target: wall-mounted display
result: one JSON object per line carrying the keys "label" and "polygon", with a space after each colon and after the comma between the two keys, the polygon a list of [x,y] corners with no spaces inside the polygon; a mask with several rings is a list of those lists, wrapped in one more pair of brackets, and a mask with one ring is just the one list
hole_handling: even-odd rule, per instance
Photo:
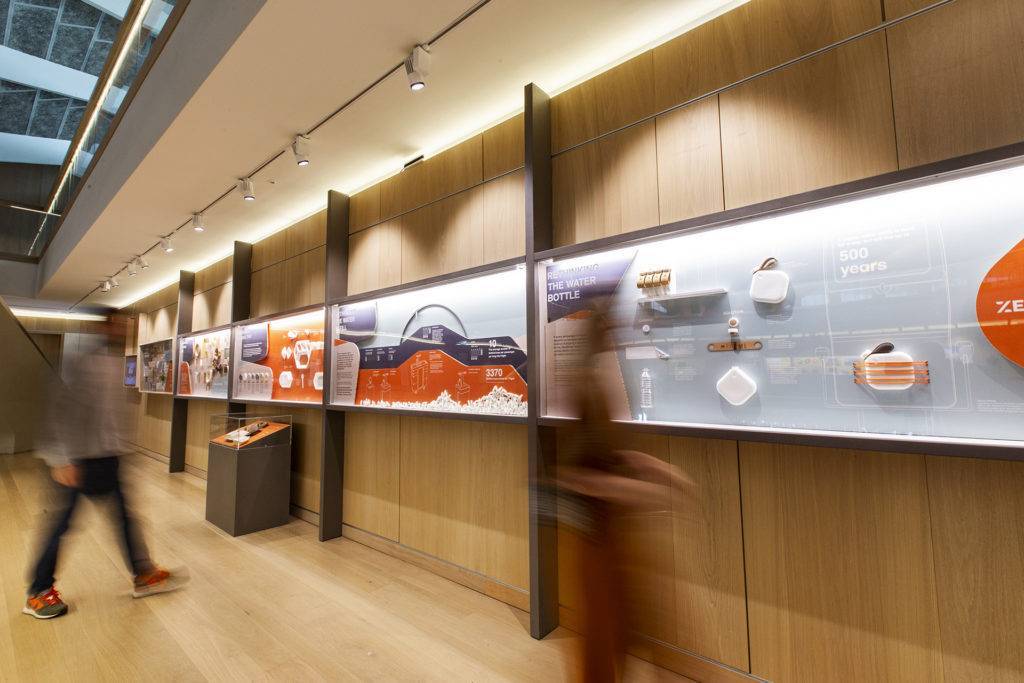
{"label": "wall-mounted display", "polygon": [[511,416],[527,415],[526,359],[525,270],[519,266],[480,276],[370,300],[332,306],[332,404]]}
{"label": "wall-mounted display", "polygon": [[324,377],[324,308],[317,308],[264,321],[239,325],[234,328],[234,352],[232,358],[233,385],[232,398],[238,400],[296,402],[320,404],[322,400]]}
{"label": "wall-mounted display", "polygon": [[228,391],[230,342],[231,331],[227,328],[179,338],[178,359],[178,376],[177,395],[186,397],[190,396],[228,399]]}
{"label": "wall-mounted display", "polygon": [[137,383],[137,355],[130,355],[125,357],[124,382],[124,386],[129,387],[135,387]]}
{"label": "wall-mounted display", "polygon": [[139,365],[138,369],[139,381],[139,390],[144,393],[156,393],[171,394],[173,390],[173,340],[168,339],[139,345]]}
{"label": "wall-mounted display", "polygon": [[588,365],[586,333],[594,311],[606,311],[614,351],[607,366],[622,379],[608,384],[622,389],[613,404],[623,406],[621,419],[671,424],[878,435],[936,439],[1024,440],[1024,193],[1024,167],[1014,167],[883,192],[727,226],[639,242],[541,264],[546,290],[542,305],[544,352],[544,414],[571,417],[578,368]]}

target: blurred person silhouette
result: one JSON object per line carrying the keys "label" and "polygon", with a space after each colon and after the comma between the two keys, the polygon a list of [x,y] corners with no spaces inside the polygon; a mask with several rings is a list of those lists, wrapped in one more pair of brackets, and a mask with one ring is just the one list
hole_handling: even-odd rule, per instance
{"label": "blurred person silhouette", "polygon": [[566,441],[560,441],[559,459],[556,470],[557,508],[561,527],[574,536],[576,580],[580,601],[582,644],[576,672],[579,680],[590,682],[618,681],[623,678],[627,643],[633,626],[645,615],[637,614],[640,603],[635,590],[651,570],[627,542],[624,520],[639,514],[663,513],[670,510],[672,489],[692,496],[695,484],[676,468],[652,455],[629,449],[630,435],[616,419],[629,419],[628,405],[615,352],[613,334],[614,320],[607,302],[601,302],[589,315],[584,364],[574,381],[573,414],[581,418],[566,429]]}
{"label": "blurred person silhouette", "polygon": [[185,570],[169,571],[158,566],[151,560],[137,522],[130,513],[119,471],[120,456],[127,452],[123,444],[127,412],[120,375],[124,360],[112,348],[117,337],[102,337],[92,348],[63,354],[61,380],[49,383],[50,393],[44,417],[40,454],[50,468],[56,502],[30,571],[30,583],[23,613],[42,619],[58,618],[69,610],[54,585],[62,537],[68,531],[79,500],[83,497],[109,502],[119,527],[125,561],[133,577],[132,596],[137,598],[178,589],[188,580]]}

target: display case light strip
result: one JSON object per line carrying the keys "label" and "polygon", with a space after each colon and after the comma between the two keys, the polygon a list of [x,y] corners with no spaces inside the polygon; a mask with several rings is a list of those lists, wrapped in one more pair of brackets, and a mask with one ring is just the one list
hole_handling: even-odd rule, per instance
{"label": "display case light strip", "polygon": [[12,313],[17,317],[22,318],[40,318],[103,322],[108,320],[108,317],[104,315],[51,310],[45,309],[11,308]]}

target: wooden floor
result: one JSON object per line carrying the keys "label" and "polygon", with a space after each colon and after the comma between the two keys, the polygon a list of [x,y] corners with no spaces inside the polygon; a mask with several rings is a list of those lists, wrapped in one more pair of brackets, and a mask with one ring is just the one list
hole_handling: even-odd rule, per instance
{"label": "wooden floor", "polygon": [[[541,642],[530,639],[526,613],[344,538],[321,544],[312,525],[296,520],[283,527],[234,539],[204,521],[205,482],[188,474],[167,475],[166,465],[142,456],[125,457],[124,473],[155,560],[167,566],[187,565],[193,580],[183,591],[134,601],[128,595],[128,577],[104,510],[91,503],[82,506],[64,549],[57,587],[73,608],[65,618],[42,622],[21,614],[25,587],[25,567],[43,521],[51,490],[44,468],[31,456],[0,456],[0,681],[192,680],[556,680],[572,676],[571,655],[579,639],[562,628]],[[632,680],[685,680],[632,658],[628,671]]]}

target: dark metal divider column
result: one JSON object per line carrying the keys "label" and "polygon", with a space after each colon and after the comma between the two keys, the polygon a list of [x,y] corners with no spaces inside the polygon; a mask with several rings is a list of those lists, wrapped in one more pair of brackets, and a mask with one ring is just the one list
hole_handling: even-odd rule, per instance
{"label": "dark metal divider column", "polygon": [[[251,284],[252,244],[235,240],[232,264],[232,285],[231,324],[251,318]],[[246,403],[229,401],[227,409],[229,413],[244,413],[246,409]],[[231,367],[229,378],[229,396],[233,395],[233,378],[235,374],[235,368]],[[232,327],[231,340],[231,354],[234,354],[234,330]]]}
{"label": "dark metal divider column", "polygon": [[324,357],[323,414],[323,425],[320,476],[320,495],[319,540],[324,541],[342,536],[342,490],[343,484],[346,412],[329,409],[332,391],[332,366],[330,356],[333,340],[333,327],[330,302],[348,294],[347,280],[349,251],[349,197],[339,192],[329,190],[328,197],[326,236]]}
{"label": "dark metal divider column", "polygon": [[555,496],[551,480],[555,464],[555,428],[538,425],[542,376],[540,361],[541,336],[535,261],[535,253],[553,247],[549,96],[533,83],[525,87],[525,138],[526,295],[528,362],[528,396],[529,546],[531,635],[538,639],[543,638],[558,625],[557,529],[555,519]]}
{"label": "dark metal divider column", "polygon": [[[169,472],[182,472],[185,468],[185,456],[188,416],[188,399],[177,398],[178,369],[172,366],[171,370],[175,378],[171,425],[171,438],[169,456]],[[176,333],[173,343],[174,347],[178,345],[177,335],[191,333],[192,327],[195,273],[180,270],[179,281]],[[177,365],[177,347],[172,349],[172,358],[175,366]]]}

